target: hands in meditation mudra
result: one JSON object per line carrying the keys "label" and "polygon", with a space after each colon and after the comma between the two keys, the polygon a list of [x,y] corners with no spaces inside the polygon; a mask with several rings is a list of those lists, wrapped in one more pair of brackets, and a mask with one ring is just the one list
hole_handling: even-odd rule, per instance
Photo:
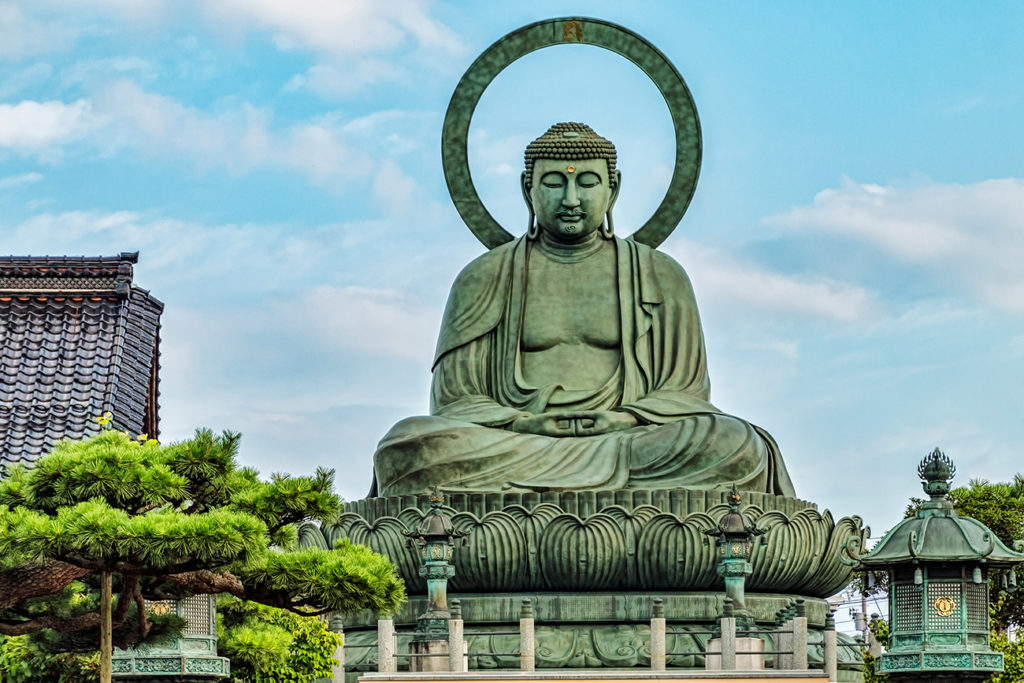
{"label": "hands in meditation mudra", "polygon": [[430,415],[403,419],[383,437],[374,456],[375,481],[371,496],[418,494],[435,485],[449,492],[537,491],[603,489],[730,488],[796,496],[778,447],[767,432],[712,406],[703,337],[692,287],[684,270],[670,257],[644,244],[613,235],[612,209],[621,184],[614,145],[581,123],[558,123],[526,148],[521,190],[531,213],[527,234],[495,248],[470,263],[456,278],[445,310],[434,361]]}

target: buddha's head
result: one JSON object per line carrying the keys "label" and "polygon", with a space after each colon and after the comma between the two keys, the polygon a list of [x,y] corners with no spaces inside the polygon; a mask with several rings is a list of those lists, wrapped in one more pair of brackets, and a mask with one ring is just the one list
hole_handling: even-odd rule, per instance
{"label": "buddha's head", "polygon": [[616,149],[610,141],[596,134],[589,126],[579,123],[557,123],[525,149],[525,170],[522,175],[523,196],[530,210],[528,237],[535,238],[543,231],[557,242],[570,243],[582,241],[597,231],[610,240],[613,229],[611,210],[617,196],[621,174],[616,168]]}

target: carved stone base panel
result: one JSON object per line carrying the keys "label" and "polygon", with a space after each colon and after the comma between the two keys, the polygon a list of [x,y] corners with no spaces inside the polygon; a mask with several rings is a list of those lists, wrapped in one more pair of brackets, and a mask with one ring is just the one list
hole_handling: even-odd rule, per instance
{"label": "carved stone base panel", "polygon": [[[721,613],[724,602],[724,592],[675,592],[653,593],[627,592],[594,592],[590,593],[532,593],[496,594],[449,593],[448,600],[460,599],[463,617],[467,625],[512,623],[518,625],[523,598],[530,598],[537,625],[553,622],[603,623],[650,623],[653,598],[662,598],[666,617],[671,623],[712,623]],[[773,623],[777,612],[798,597],[804,597],[809,625],[823,628],[828,608],[826,600],[790,594],[768,594],[746,593],[746,603],[751,616],[760,623],[767,625]],[[427,603],[425,596],[411,596],[394,617],[396,628],[415,627],[418,615],[425,611]],[[353,628],[375,628],[377,616],[364,610],[345,619],[346,634]]]}
{"label": "carved stone base panel", "polygon": [[178,656],[139,655],[126,657],[114,657],[112,664],[113,680],[125,683],[140,683],[157,680],[169,683],[212,683],[226,680],[230,673],[230,659],[213,656]]}
{"label": "carved stone base panel", "polygon": [[[628,612],[631,607],[628,600],[621,605],[624,611],[602,612],[608,619],[607,623],[580,622],[575,608],[583,607],[582,603],[550,597],[536,601],[535,612],[549,613],[565,607],[566,612],[542,619],[538,613],[536,630],[536,668],[645,668],[650,666],[650,637],[649,622],[617,623],[614,615]],[[520,667],[518,635],[475,635],[487,631],[516,631],[518,624],[516,619],[478,621],[466,608],[496,616],[514,611],[506,604],[483,604],[489,601],[503,602],[505,598],[461,596],[470,669],[485,670],[515,670]],[[667,666],[674,668],[703,670],[705,666],[705,651],[714,619],[703,615],[707,605],[713,604],[718,596],[707,596],[705,601],[694,595],[679,596],[676,607],[693,602],[684,619],[676,619],[668,606],[673,602],[666,598],[666,614],[670,615],[666,642]],[[345,627],[346,679],[352,683],[360,673],[377,670],[376,630],[369,625],[360,626],[348,622]],[[839,647],[840,681],[861,681],[861,662],[853,648]],[[811,666],[822,666],[824,651],[822,627],[819,623],[808,628],[810,644],[808,655]],[[755,596],[751,602],[759,612],[778,602],[783,603],[793,596]],[[398,638],[397,652],[408,652],[412,635],[401,634]],[[396,615],[396,626],[400,633],[410,631],[413,624],[401,615]],[[824,610],[817,600],[810,600],[811,611]],[[522,595],[507,598],[511,605],[521,604]],[[408,665],[400,657],[399,668],[405,670]],[[766,654],[766,659],[771,667],[774,655]],[[599,610],[608,608],[610,604],[596,605]],[[850,639],[840,636],[841,642],[850,643]],[[639,612],[639,602],[631,606]]]}

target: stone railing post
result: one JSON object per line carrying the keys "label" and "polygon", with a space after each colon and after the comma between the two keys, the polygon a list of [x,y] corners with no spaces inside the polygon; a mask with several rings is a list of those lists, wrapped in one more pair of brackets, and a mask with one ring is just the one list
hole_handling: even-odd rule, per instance
{"label": "stone railing post", "polygon": [[[335,648],[334,655],[337,664],[332,666],[332,681],[339,683],[343,683],[345,672],[344,640]],[[332,613],[327,620],[329,630],[340,635],[344,638],[343,624],[343,620],[340,613]]]}
{"label": "stone railing post", "polygon": [[799,671],[807,670],[808,666],[808,638],[807,619],[805,609],[805,602],[803,598],[798,598],[796,602],[796,615],[792,621],[792,648],[793,653],[792,668]]}
{"label": "stone railing post", "polygon": [[789,607],[780,610],[777,620],[777,624],[774,641],[774,649],[776,653],[774,656],[775,665],[775,669],[780,670],[791,670],[791,656],[784,653],[791,652],[791,638],[789,638],[791,625],[790,620]]}
{"label": "stone railing post", "polygon": [[723,614],[720,620],[721,640],[721,669],[727,671],[736,670],[737,641],[736,626],[737,621],[734,614],[732,601],[728,598],[726,598]]}
{"label": "stone railing post", "polygon": [[464,650],[464,623],[461,610],[461,600],[453,599],[451,603],[449,626],[448,630],[449,648],[449,672],[466,673],[466,654]]}
{"label": "stone railing post", "polygon": [[522,601],[522,609],[519,623],[520,627],[520,649],[521,671],[532,672],[535,670],[535,624],[533,614],[531,599],[525,597]]}
{"label": "stone railing post", "polygon": [[652,671],[664,671],[666,667],[666,620],[664,616],[664,606],[662,598],[653,598],[652,615],[650,626],[650,645],[651,667]]}
{"label": "stone railing post", "polygon": [[392,673],[397,671],[396,648],[394,624],[392,617],[379,618],[377,622],[378,634],[378,642],[377,646],[378,652],[378,672],[385,673]]}
{"label": "stone railing post", "polygon": [[824,635],[824,672],[829,682],[834,683],[838,681],[837,649],[837,634],[835,630],[835,626],[834,613],[830,611],[826,617]]}

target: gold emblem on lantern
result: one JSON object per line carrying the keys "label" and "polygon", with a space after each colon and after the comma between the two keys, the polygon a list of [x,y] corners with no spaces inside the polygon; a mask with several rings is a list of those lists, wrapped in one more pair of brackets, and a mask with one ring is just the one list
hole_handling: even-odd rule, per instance
{"label": "gold emblem on lantern", "polygon": [[156,601],[147,603],[147,610],[154,615],[163,615],[168,614],[171,610],[171,603],[168,601]]}
{"label": "gold emblem on lantern", "polygon": [[957,606],[955,600],[948,596],[940,596],[934,600],[933,605],[938,615],[942,617],[949,617],[953,615]]}

